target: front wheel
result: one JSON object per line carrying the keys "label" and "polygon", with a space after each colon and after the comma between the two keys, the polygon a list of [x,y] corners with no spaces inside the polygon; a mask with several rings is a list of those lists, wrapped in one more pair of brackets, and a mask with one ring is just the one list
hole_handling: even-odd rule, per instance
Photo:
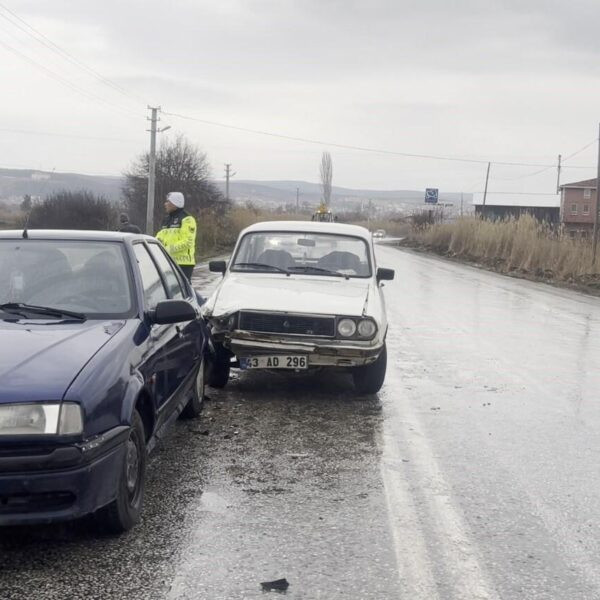
{"label": "front wheel", "polygon": [[142,420],[136,409],[133,414],[132,423],[125,448],[121,470],[118,480],[117,495],[114,501],[100,510],[97,516],[104,529],[111,533],[122,533],[130,529],[139,521],[142,509],[145,483],[146,455],[145,432]]}
{"label": "front wheel", "polygon": [[354,368],[352,373],[356,391],[360,394],[375,394],[380,390],[384,382],[385,378],[387,362],[387,352],[385,343],[378,357],[374,362],[364,366]]}

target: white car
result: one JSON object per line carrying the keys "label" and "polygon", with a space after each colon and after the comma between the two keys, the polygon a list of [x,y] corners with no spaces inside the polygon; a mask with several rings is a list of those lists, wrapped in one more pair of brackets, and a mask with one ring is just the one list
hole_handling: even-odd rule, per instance
{"label": "white car", "polygon": [[230,368],[253,369],[286,369],[297,371],[319,368],[341,368],[351,372],[358,393],[375,394],[384,382],[386,367],[386,337],[388,325],[381,281],[394,279],[394,270],[377,268],[371,233],[365,228],[353,225],[319,222],[281,222],[256,223],[241,232],[230,261],[214,261],[209,264],[210,271],[223,273],[223,279],[202,310],[211,327],[216,347],[216,358],[209,380],[214,387],[223,387],[228,381]]}
{"label": "white car", "polygon": [[386,231],[382,229],[378,229],[373,233],[373,237],[376,238],[385,238],[386,236]]}

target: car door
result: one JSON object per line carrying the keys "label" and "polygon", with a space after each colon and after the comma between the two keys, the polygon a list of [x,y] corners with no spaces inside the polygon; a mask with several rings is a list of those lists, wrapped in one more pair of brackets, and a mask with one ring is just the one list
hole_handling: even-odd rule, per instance
{"label": "car door", "polygon": [[[182,343],[179,324],[169,324],[163,325],[151,324],[149,350],[143,370],[150,374],[152,383],[152,390],[158,415],[156,420],[158,429],[169,417],[176,398],[179,385],[178,375],[181,371],[180,361],[185,361],[185,344]],[[144,308],[147,311],[154,309],[159,302],[169,298],[165,281],[147,247],[142,241],[133,245],[143,286]]]}
{"label": "car door", "polygon": [[[179,393],[185,393],[191,386],[192,381],[190,379],[200,359],[202,348],[203,337],[199,325],[199,321],[196,320],[180,323],[175,326],[178,333],[178,341],[169,348],[170,354],[169,361],[173,363],[174,368],[170,373],[174,387]],[[163,247],[159,243],[149,242],[148,247],[153,258],[163,278],[169,298],[187,300],[195,304],[192,297],[193,291],[180,276],[178,271],[174,268]]]}

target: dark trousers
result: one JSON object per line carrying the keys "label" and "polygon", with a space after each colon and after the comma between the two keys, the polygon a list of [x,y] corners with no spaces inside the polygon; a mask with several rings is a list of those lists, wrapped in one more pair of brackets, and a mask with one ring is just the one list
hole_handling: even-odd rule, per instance
{"label": "dark trousers", "polygon": [[195,265],[179,265],[179,266],[181,270],[191,284],[191,280]]}

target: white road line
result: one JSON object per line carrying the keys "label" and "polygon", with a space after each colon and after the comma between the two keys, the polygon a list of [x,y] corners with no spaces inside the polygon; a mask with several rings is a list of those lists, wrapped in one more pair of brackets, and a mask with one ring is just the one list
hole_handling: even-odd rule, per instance
{"label": "white road line", "polygon": [[[410,404],[410,392],[404,387],[398,367],[389,364],[386,388],[390,391],[384,405],[384,422],[382,474],[387,497],[402,589],[410,600],[458,599],[473,600],[493,600],[499,598],[482,566],[476,546],[452,497],[452,490],[445,480],[431,447]],[[406,355],[406,350],[388,341],[392,356]],[[432,564],[433,550],[436,559],[440,564]],[[436,581],[436,577],[443,577],[443,581]],[[417,497],[420,502],[417,509]]]}
{"label": "white road line", "polygon": [[439,599],[432,571],[414,503],[406,484],[402,470],[403,463],[398,463],[398,451],[394,447],[396,443],[393,435],[384,433],[384,454],[381,468],[395,549],[400,581],[403,597],[413,600],[435,600]]}

